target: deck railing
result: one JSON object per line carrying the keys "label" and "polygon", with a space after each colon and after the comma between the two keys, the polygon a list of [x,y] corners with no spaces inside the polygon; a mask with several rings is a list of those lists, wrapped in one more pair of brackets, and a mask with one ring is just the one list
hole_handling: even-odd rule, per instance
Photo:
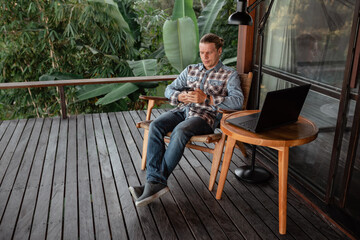
{"label": "deck railing", "polygon": [[83,79],[65,80],[42,81],[22,82],[0,83],[0,89],[5,89],[28,88],[51,87],[57,87],[59,91],[60,98],[61,112],[62,118],[67,118],[66,102],[66,98],[64,90],[64,86],[69,86],[97,84],[123,83],[136,82],[155,82],[173,80],[178,76],[176,75],[164,75],[162,76],[152,76],[130,77],[106,78]]}

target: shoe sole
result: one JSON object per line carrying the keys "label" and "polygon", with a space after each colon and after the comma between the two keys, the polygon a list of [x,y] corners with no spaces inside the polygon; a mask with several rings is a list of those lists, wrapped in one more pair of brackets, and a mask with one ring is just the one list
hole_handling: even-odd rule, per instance
{"label": "shoe sole", "polygon": [[135,201],[139,198],[136,196],[136,194],[135,189],[131,186],[128,188],[131,194]]}
{"label": "shoe sole", "polygon": [[140,207],[145,206],[157,199],[169,191],[169,189],[166,185],[166,187],[162,189],[158,192],[140,201],[136,201],[135,203],[137,207]]}

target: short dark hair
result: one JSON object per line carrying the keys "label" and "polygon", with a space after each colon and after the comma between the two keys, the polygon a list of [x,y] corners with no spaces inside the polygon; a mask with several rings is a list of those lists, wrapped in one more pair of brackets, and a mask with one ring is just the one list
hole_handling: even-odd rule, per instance
{"label": "short dark hair", "polygon": [[215,34],[211,33],[207,33],[209,34],[205,34],[200,40],[200,43],[214,43],[217,50],[220,48],[222,48],[224,44],[224,39],[220,37]]}

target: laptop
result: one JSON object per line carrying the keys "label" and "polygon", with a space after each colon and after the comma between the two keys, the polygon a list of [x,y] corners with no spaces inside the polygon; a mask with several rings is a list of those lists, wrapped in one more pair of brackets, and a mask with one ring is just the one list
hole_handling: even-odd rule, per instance
{"label": "laptop", "polygon": [[280,90],[268,92],[265,99],[263,106],[260,112],[227,120],[230,123],[234,125],[253,132],[260,132],[272,129],[288,124],[293,123],[297,121],[303,105],[310,88],[310,84],[303,85],[294,87]]}

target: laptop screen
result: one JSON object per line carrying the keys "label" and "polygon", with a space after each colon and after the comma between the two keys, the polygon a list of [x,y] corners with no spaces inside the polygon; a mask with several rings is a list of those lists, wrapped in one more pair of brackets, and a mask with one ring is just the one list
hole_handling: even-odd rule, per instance
{"label": "laptop screen", "polygon": [[258,121],[256,131],[261,131],[265,130],[279,126],[297,121],[298,117],[300,113],[311,85],[309,84],[299,86],[270,92],[267,93]]}

